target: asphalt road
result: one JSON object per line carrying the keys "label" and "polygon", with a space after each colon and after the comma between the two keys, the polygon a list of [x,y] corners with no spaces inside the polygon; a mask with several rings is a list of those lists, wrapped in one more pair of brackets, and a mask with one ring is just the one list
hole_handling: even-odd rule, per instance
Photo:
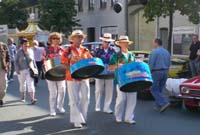
{"label": "asphalt road", "polygon": [[[58,115],[55,117],[49,117],[48,92],[47,87],[45,81],[41,81],[37,87],[37,91],[36,95],[38,100],[37,104],[34,106],[29,104],[29,97],[27,94],[27,103],[20,102],[20,94],[18,88],[18,83],[15,76],[15,81],[10,83],[9,84],[8,91],[5,100],[5,106],[0,108],[0,135],[43,135],[47,134],[52,135],[56,134],[61,135],[200,135],[200,112],[190,112],[183,109],[179,107],[172,107],[162,114],[159,113],[153,110],[153,101],[146,101],[138,100],[136,109],[135,114],[136,125],[132,125],[121,123],[116,123],[113,115],[94,111],[94,85],[91,85],[91,102],[90,102],[87,127],[79,129],[73,128],[73,125],[69,123],[69,113],[68,98],[66,94],[65,106],[66,112],[64,115]],[[112,107],[113,109],[116,97],[116,96],[116,92],[113,100]]]}

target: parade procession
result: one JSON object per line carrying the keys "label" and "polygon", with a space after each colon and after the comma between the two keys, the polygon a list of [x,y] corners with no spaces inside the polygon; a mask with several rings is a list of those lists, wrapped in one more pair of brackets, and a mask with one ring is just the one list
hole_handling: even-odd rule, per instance
{"label": "parade procession", "polygon": [[0,128],[0,135],[83,135],[170,135],[199,135],[198,125],[200,121],[199,113],[200,105],[200,24],[200,4],[197,0],[191,1],[159,0],[69,0],[0,0],[0,7]]}

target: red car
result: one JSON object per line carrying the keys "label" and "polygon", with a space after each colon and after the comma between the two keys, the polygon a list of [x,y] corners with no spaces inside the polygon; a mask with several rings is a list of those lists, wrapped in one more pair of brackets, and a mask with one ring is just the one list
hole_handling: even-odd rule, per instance
{"label": "red car", "polygon": [[197,77],[194,77],[183,82],[180,86],[180,94],[179,96],[182,100],[183,98],[183,103],[185,107],[186,108],[190,110],[198,110],[196,109],[200,108],[200,76],[195,76]]}

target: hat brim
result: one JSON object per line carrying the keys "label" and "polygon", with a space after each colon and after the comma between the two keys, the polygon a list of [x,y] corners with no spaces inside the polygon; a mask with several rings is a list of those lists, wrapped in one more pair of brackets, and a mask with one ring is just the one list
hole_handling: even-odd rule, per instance
{"label": "hat brim", "polygon": [[76,35],[71,35],[68,37],[69,41],[72,41],[72,38],[76,36],[83,36],[84,40],[87,36],[86,34],[74,34]]}
{"label": "hat brim", "polygon": [[111,42],[116,41],[113,39],[109,39],[102,37],[98,38],[102,41]]}
{"label": "hat brim", "polygon": [[120,44],[120,42],[125,42],[129,44],[127,45],[130,45],[134,43],[133,41],[116,41],[115,44],[119,46]]}

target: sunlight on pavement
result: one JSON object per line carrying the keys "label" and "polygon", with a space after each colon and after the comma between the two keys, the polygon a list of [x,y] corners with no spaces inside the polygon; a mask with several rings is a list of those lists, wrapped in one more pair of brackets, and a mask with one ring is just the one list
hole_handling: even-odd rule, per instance
{"label": "sunlight on pavement", "polygon": [[36,106],[31,105],[27,102],[28,103],[24,103],[19,100],[19,98],[17,98],[7,93],[5,100],[5,103],[3,107],[1,108],[0,109],[0,113],[1,119],[0,117],[0,122],[3,121],[15,120],[19,119],[23,119],[33,117],[44,115],[48,115],[49,112],[46,110]]}

